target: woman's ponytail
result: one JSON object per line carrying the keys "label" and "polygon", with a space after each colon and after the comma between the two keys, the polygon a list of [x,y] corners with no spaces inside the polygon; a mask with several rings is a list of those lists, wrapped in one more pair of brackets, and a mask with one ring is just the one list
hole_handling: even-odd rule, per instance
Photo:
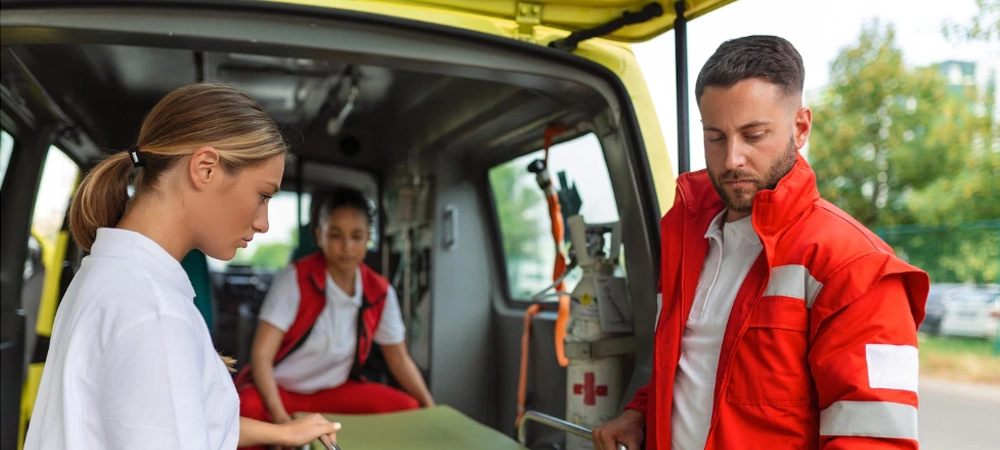
{"label": "woman's ponytail", "polygon": [[73,238],[79,247],[89,252],[96,238],[97,229],[103,227],[114,227],[122,218],[129,200],[128,188],[130,174],[135,165],[127,152],[121,151],[107,158],[92,169],[82,181],[72,201],[69,213],[70,229]]}
{"label": "woman's ponytail", "polygon": [[69,212],[70,230],[78,246],[89,251],[95,240],[97,229],[103,227],[115,227],[122,218],[129,202],[128,188],[132,169],[137,165],[143,166],[133,181],[138,199],[155,189],[161,176],[202,146],[212,146],[219,152],[222,167],[230,173],[262,163],[274,157],[287,154],[287,147],[277,126],[260,105],[245,93],[224,84],[198,83],[176,89],[162,98],[145,117],[136,141],[137,147],[112,155],[93,168],[83,180],[74,198]]}

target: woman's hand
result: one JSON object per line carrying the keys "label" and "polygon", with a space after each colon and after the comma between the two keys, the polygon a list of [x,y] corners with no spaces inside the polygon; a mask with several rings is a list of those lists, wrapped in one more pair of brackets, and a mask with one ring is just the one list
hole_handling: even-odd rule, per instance
{"label": "woman's hand", "polygon": [[405,342],[392,345],[382,345],[381,349],[392,374],[407,393],[414,397],[423,408],[434,407],[435,403],[419,370],[407,351]]}
{"label": "woman's hand", "polygon": [[308,444],[314,440],[325,438],[332,442],[336,442],[336,433],[341,427],[341,423],[332,423],[320,414],[310,414],[310,415],[286,422],[281,425],[280,444],[289,447],[300,447]]}
{"label": "woman's hand", "polygon": [[336,442],[335,435],[342,425],[338,423],[331,423],[319,414],[313,414],[280,424],[264,422],[240,416],[240,435],[238,447],[244,447],[274,445],[291,448],[307,445],[314,440],[319,439],[329,446],[329,442]]}

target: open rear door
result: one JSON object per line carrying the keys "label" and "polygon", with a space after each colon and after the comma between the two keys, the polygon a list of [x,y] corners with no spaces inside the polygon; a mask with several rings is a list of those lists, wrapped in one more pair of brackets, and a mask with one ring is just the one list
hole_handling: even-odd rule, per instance
{"label": "open rear door", "polygon": [[[639,42],[651,39],[672,29],[677,16],[676,11],[676,2],[667,0],[656,1],[642,0],[537,0],[529,1],[507,0],[402,0],[397,3],[418,4],[518,21],[529,20],[537,20],[536,24],[572,32],[595,28],[622,17],[626,13],[638,13],[650,4],[658,3],[662,10],[662,14],[649,20],[624,27],[601,36],[606,39],[627,42]],[[688,0],[684,2],[684,17],[689,20],[698,17],[736,0]]]}

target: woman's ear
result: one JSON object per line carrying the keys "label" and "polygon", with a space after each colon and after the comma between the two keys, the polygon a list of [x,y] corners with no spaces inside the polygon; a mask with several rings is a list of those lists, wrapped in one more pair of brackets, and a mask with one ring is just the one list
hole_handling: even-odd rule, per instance
{"label": "woman's ear", "polygon": [[220,176],[221,168],[221,158],[217,150],[210,146],[204,146],[195,151],[189,160],[188,169],[189,176],[195,188],[200,190],[205,188]]}

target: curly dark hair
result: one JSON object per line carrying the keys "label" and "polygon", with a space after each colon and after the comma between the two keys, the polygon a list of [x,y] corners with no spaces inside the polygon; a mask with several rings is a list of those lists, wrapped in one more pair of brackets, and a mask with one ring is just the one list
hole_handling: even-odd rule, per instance
{"label": "curly dark hair", "polygon": [[311,229],[316,230],[320,225],[320,221],[328,218],[332,212],[344,207],[353,208],[362,213],[366,218],[369,225],[373,223],[376,213],[375,209],[361,191],[353,188],[344,187],[331,190],[318,192],[314,194],[311,210]]}

